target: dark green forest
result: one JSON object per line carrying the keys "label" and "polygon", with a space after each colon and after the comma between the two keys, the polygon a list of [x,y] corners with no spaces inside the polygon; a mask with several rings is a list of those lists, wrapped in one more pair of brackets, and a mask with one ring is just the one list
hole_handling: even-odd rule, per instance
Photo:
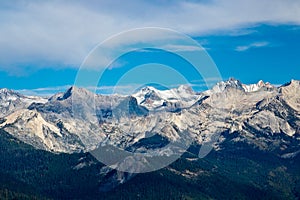
{"label": "dark green forest", "polygon": [[[227,146],[221,151],[213,151],[203,159],[197,159],[196,153],[199,147],[195,145],[188,150],[184,155],[170,166],[154,172],[134,175],[126,182],[117,186],[105,191],[101,189],[103,185],[115,171],[106,174],[100,173],[103,165],[96,161],[89,153],[67,154],[57,154],[35,149],[14,138],[0,129],[0,154],[1,158],[0,167],[0,199],[7,199],[300,199],[300,160],[299,155],[290,159],[282,159],[274,152],[263,152],[244,143],[232,144],[230,140],[223,144]],[[91,163],[81,168],[75,168],[80,163]]]}

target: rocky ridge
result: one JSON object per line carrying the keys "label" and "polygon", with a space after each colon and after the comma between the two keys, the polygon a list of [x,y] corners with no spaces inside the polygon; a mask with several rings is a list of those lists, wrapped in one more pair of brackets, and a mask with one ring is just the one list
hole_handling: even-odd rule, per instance
{"label": "rocky ridge", "polygon": [[[55,152],[64,152],[69,153],[94,150],[100,144],[111,144],[118,147],[135,151],[142,151],[150,145],[141,145],[141,141],[158,135],[168,141],[181,141],[184,133],[188,133],[188,138],[199,145],[212,144],[215,150],[222,150],[222,144],[226,139],[225,133],[234,135],[236,141],[244,142],[266,151],[278,151],[282,154],[288,153],[290,144],[299,144],[300,134],[300,82],[295,80],[279,87],[260,81],[256,84],[246,85],[235,79],[231,79],[219,83],[210,90],[199,93],[194,92],[190,87],[186,86],[168,90],[158,90],[152,87],[147,87],[130,96],[123,96],[115,95],[107,96],[96,94],[84,89],[72,87],[64,93],[55,94],[48,99],[37,97],[28,97],[6,89],[0,89],[0,128],[6,131],[15,137],[37,148]],[[160,148],[160,146],[151,145],[151,148]]]}

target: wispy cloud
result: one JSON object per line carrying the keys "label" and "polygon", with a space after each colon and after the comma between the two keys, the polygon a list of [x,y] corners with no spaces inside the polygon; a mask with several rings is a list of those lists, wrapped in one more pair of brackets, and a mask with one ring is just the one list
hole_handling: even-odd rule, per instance
{"label": "wispy cloud", "polygon": [[[91,91],[91,92],[95,92],[97,94],[102,94],[104,95],[109,94],[130,95],[135,93],[143,87],[147,86],[146,85],[134,84],[127,84],[127,85],[105,86],[86,86],[82,88],[84,88]],[[65,86],[51,87],[41,88],[27,89],[15,90],[15,91],[25,95],[36,96],[48,97],[48,98],[58,93],[65,92],[69,87],[70,89],[71,85],[63,85]],[[208,81],[208,84],[203,81],[198,81],[200,82],[194,83],[186,84],[193,88],[197,91],[202,91],[207,89],[216,84]],[[167,89],[178,88],[178,87],[182,85],[183,84],[172,84],[174,85],[169,85],[169,88],[164,88]],[[163,88],[158,88],[161,89]]]}
{"label": "wispy cloud", "polygon": [[269,42],[255,42],[248,45],[238,46],[234,49],[237,51],[246,51],[252,48],[256,48],[268,46],[269,44]]}
{"label": "wispy cloud", "polygon": [[[213,33],[230,29],[234,34],[241,32],[239,30],[258,23],[287,24],[287,23],[300,24],[300,1],[288,0],[257,0],[247,1],[233,0],[203,1],[158,1],[135,0],[124,3],[120,0],[110,1],[70,1],[66,0],[62,1],[36,1],[32,0],[24,1],[12,0],[12,1],[0,1],[0,70],[22,73],[24,66],[37,67],[51,67],[55,68],[78,67],[91,48],[108,37],[121,31],[139,27],[167,27],[194,36]],[[245,47],[241,47],[236,50],[248,49]]]}
{"label": "wispy cloud", "polygon": [[41,96],[48,97],[52,96],[52,95],[57,93],[66,91],[67,89],[71,87],[71,85],[63,85],[65,86],[49,87],[41,88],[27,89],[15,90],[18,92],[22,94],[36,96]]}
{"label": "wispy cloud", "polygon": [[200,46],[192,45],[173,45],[169,44],[169,45],[158,46],[158,48],[156,49],[145,48],[134,50],[136,49],[132,49],[135,51],[142,52],[152,52],[152,53],[157,51],[157,49],[164,50],[164,51],[179,52],[183,52],[198,51],[202,51],[205,49]]}
{"label": "wispy cloud", "polygon": [[170,45],[166,45],[162,47],[162,49],[171,50],[169,51],[178,52],[182,52],[186,51],[184,52],[191,51],[201,51],[205,49],[203,49],[199,46],[193,45],[174,45],[168,44]]}
{"label": "wispy cloud", "polygon": [[[103,94],[111,94],[115,93],[120,94],[131,94],[138,89],[142,85],[136,84],[130,84],[126,85],[106,86],[78,86],[76,87],[81,87],[96,93]],[[62,85],[64,86],[51,87],[39,88],[27,89],[15,90],[15,91],[25,95],[38,96],[49,97],[57,93],[64,92],[72,86],[73,85]]]}

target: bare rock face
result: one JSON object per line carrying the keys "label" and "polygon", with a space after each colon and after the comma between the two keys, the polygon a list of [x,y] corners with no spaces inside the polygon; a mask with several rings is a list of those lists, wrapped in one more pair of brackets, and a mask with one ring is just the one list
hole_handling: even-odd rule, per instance
{"label": "bare rock face", "polygon": [[142,151],[148,148],[154,148],[155,144],[149,144],[149,140],[159,146],[154,140],[159,137],[161,141],[177,142],[194,141],[200,145],[214,143],[214,149],[219,150],[226,139],[222,134],[227,133],[234,135],[236,141],[242,141],[264,150],[276,149],[283,150],[287,148],[291,139],[299,143],[300,128],[300,81],[293,81],[278,88],[260,80],[257,84],[246,85],[235,79],[231,79],[219,83],[210,90],[199,93],[194,92],[189,86],[182,86],[178,88],[167,90],[161,90],[151,87],[146,87],[131,96],[112,95],[108,96],[95,94],[85,89],[72,87],[64,93],[55,94],[49,100],[38,97],[29,97],[4,89],[0,90],[0,128],[34,147],[51,151],[68,153],[94,150],[98,145],[108,144],[134,151]]}
{"label": "bare rock face", "polygon": [[25,108],[26,107],[32,103],[35,102],[39,103],[41,102],[43,103],[47,101],[47,99],[39,97],[29,96],[25,96],[21,94],[8,89],[2,88],[4,89],[0,89],[0,118],[5,116],[19,109]]}
{"label": "bare rock face", "polygon": [[280,88],[280,93],[282,94],[282,98],[287,104],[289,106],[293,109],[297,111],[300,115],[300,81],[292,80],[291,81],[291,82],[281,87]]}

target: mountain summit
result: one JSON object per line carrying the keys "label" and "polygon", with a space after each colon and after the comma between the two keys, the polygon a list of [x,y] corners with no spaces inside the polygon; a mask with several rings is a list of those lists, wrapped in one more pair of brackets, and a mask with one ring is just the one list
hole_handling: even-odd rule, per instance
{"label": "mountain summit", "polygon": [[6,89],[7,88],[3,88],[1,89],[0,90],[0,118],[12,113],[15,111],[28,107],[31,103],[35,102],[40,103],[45,103],[47,100],[45,98],[32,96],[26,96],[12,90]]}

